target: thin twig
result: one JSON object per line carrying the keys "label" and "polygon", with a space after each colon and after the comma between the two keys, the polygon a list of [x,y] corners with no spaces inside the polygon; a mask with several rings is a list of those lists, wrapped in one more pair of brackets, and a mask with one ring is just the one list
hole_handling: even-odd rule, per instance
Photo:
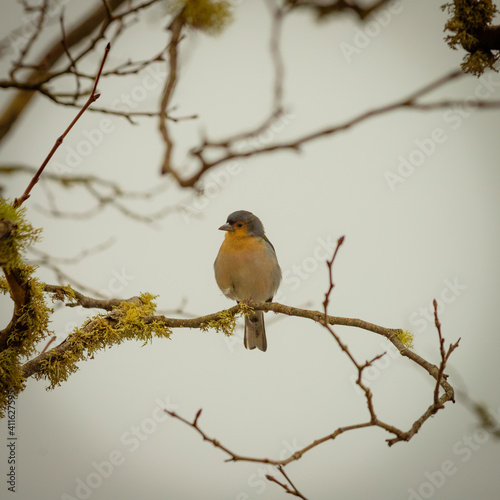
{"label": "thin twig", "polygon": [[57,339],[57,336],[52,336],[51,338],[44,348],[41,352],[41,354],[45,353],[48,349],[51,344]]}
{"label": "thin twig", "polygon": [[[281,485],[285,488],[286,492],[303,499],[303,500],[307,500],[307,499],[296,487],[288,475],[285,471],[283,466],[278,466],[278,469],[288,482],[290,484],[291,488],[291,490],[287,485],[283,485],[279,482],[277,483]],[[268,475],[266,477],[269,479]]]}
{"label": "thin twig", "polygon": [[329,288],[325,294],[325,298],[323,302],[323,306],[325,311],[325,318],[326,316],[326,311],[328,307],[329,303],[329,298],[332,291],[334,287],[334,284],[332,278],[332,267],[340,247],[344,243],[345,236],[343,236],[338,239],[336,248],[331,259],[326,262],[328,269],[329,273]]}
{"label": "thin twig", "polygon": [[[436,379],[436,383],[434,391],[434,404],[436,411],[442,407],[439,398],[440,387],[442,379],[447,377],[444,373],[445,366],[451,354],[458,346],[460,341],[460,337],[455,344],[450,344],[448,351],[445,351],[444,343],[445,343],[441,330],[441,324],[439,320],[437,308],[438,306],[435,298],[433,301],[435,325],[438,333],[439,341],[439,348],[441,359]],[[452,401],[455,402],[454,398]]]}
{"label": "thin twig", "polygon": [[53,147],[36,173],[21,197],[14,200],[13,207],[20,207],[30,196],[31,191],[38,181],[43,171],[50,160],[63,141],[66,136],[86,110],[92,103],[100,97],[100,94],[96,94],[97,85],[99,81],[102,71],[104,65],[110,50],[110,44],[108,43],[105,49],[103,57],[95,80],[94,86],[88,100],[61,136],[56,141]]}
{"label": "thin twig", "polygon": [[[407,96],[384,105],[370,109],[355,116],[337,125],[329,126],[294,139],[279,143],[264,144],[260,147],[247,150],[233,148],[235,139],[242,140],[245,134],[238,133],[221,141],[210,141],[204,138],[201,145],[191,149],[191,153],[200,163],[197,169],[189,177],[183,177],[175,170],[170,171],[181,187],[193,187],[207,171],[226,162],[242,158],[253,157],[278,151],[289,150],[299,152],[304,145],[310,142],[345,131],[369,119],[391,113],[397,110],[406,109],[414,109],[418,110],[425,109],[426,105],[418,102],[419,99],[450,82],[464,76],[462,70],[456,70],[442,76],[411,93]],[[214,150],[218,151],[218,157],[214,157]],[[247,137],[252,137],[253,132]]]}

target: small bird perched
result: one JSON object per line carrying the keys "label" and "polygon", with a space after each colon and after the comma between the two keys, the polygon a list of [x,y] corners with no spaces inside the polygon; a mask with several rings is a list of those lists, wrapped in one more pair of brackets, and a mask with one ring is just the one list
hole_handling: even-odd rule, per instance
{"label": "small bird perched", "polygon": [[[229,215],[225,224],[218,228],[227,232],[214,264],[215,276],[218,286],[226,297],[238,301],[271,302],[280,284],[282,275],[273,246],[266,236],[263,225],[259,218],[247,211],[241,210]],[[266,351],[267,345],[264,322],[263,311],[256,311],[245,317],[244,345],[248,349],[258,348],[262,351]]]}

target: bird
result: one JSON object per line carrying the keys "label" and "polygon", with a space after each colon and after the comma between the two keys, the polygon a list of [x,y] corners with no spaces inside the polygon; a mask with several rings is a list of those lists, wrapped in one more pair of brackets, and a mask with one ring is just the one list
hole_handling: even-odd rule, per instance
{"label": "bird", "polygon": [[[225,224],[217,229],[227,231],[214,263],[215,278],[220,289],[227,298],[241,302],[249,301],[260,302],[271,302],[280,285],[282,275],[274,247],[265,234],[263,225],[259,218],[248,211],[241,210],[230,213]],[[244,345],[249,350],[257,348],[265,352],[267,348],[267,343],[263,311],[254,311],[245,316]]]}

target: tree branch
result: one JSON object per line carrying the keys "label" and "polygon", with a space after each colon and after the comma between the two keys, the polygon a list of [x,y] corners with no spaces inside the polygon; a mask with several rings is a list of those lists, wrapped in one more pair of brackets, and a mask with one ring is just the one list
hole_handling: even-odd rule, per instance
{"label": "tree branch", "polygon": [[[447,377],[444,373],[444,371],[447,362],[451,354],[458,346],[461,339],[459,338],[455,344],[450,344],[450,345],[447,351],[445,351],[444,344],[444,339],[441,332],[441,324],[438,317],[437,306],[437,302],[435,298],[433,301],[434,313],[435,325],[438,333],[439,341],[439,347],[440,351],[441,359],[438,372],[436,379],[436,384],[434,392],[434,405],[437,410],[440,404],[439,396],[440,384],[441,380]],[[451,401],[455,402],[454,399]]]}
{"label": "tree branch", "polygon": [[[361,423],[340,427],[330,434],[318,439],[284,459],[276,459],[253,457],[237,454],[201,429],[198,423],[202,410],[198,411],[192,422],[180,416],[176,412],[165,409],[166,413],[194,429],[205,440],[228,455],[227,461],[237,462],[238,461],[255,462],[277,466],[289,484],[283,483],[270,475],[265,475],[268,480],[280,486],[288,493],[301,498],[305,498],[297,489],[284,470],[285,466],[294,461],[298,460],[307,452],[326,441],[333,440],[345,432],[368,427],[379,427],[395,436],[387,440],[389,447],[400,441],[409,441],[418,431],[424,422],[442,408],[445,402],[454,400],[453,388],[447,383],[443,371],[451,352],[458,346],[458,342],[452,346],[445,352],[444,345],[437,313],[437,302],[434,300],[435,320],[440,341],[441,363],[439,368],[424,360],[404,346],[397,336],[397,331],[387,329],[373,325],[365,324],[359,320],[332,317],[327,314],[327,310],[334,287],[332,268],[340,247],[344,241],[344,237],[340,237],[331,259],[327,263],[329,275],[329,284],[323,304],[324,310],[323,314],[315,311],[302,311],[291,308],[287,308],[289,314],[294,316],[307,317],[323,325],[331,334],[343,352],[347,355],[358,371],[357,383],[364,393],[369,414],[369,420]],[[436,381],[436,388],[434,401],[420,417],[416,419],[408,431],[404,431],[390,424],[381,421],[377,416],[373,402],[371,390],[362,382],[363,371],[382,355],[377,356],[371,360],[361,364],[357,361],[347,345],[340,338],[330,326],[334,324],[351,324],[356,323],[360,327],[383,334],[397,347],[401,354],[407,356],[421,366],[425,368]],[[249,304],[254,309],[271,310],[283,312],[283,305],[271,303],[272,304]],[[444,387],[445,393],[439,398],[439,386]]]}
{"label": "tree branch", "polygon": [[[33,90],[37,89],[39,83],[45,79],[49,74],[51,68],[55,66],[62,56],[66,54],[65,48],[59,39],[47,50],[47,51],[41,58],[39,62],[24,82],[19,88],[29,89],[29,91],[18,92],[7,105],[0,117],[0,141],[6,136],[31,100],[34,95]],[[68,32],[66,38],[66,50],[77,45],[95,31],[103,22],[106,18],[104,5],[100,4],[86,17],[75,27]],[[126,2],[126,0],[108,0],[109,9],[115,10],[120,6]]]}
{"label": "tree branch", "polygon": [[167,120],[168,114],[168,108],[177,83],[179,70],[178,55],[178,48],[179,44],[182,39],[183,17],[182,9],[174,18],[169,27],[171,33],[171,37],[168,49],[169,61],[169,74],[164,86],[163,92],[160,105],[159,124],[159,129],[165,144],[165,150],[164,157],[161,169],[162,174],[171,173],[180,184],[181,180],[176,171],[172,166],[172,158],[173,142],[170,136]]}
{"label": "tree branch", "polygon": [[[440,106],[436,103],[429,105],[418,102],[419,99],[448,83],[464,75],[462,71],[457,70],[440,77],[403,98],[388,104],[374,108],[359,114],[337,125],[326,127],[286,142],[264,145],[247,151],[235,148],[236,143],[245,138],[250,138],[254,136],[255,130],[246,134],[238,133],[231,137],[217,141],[203,140],[200,146],[191,150],[191,155],[197,159],[199,163],[198,169],[190,176],[181,178],[178,172],[173,175],[181,187],[194,187],[207,171],[226,162],[240,158],[252,157],[277,151],[285,150],[300,151],[302,146],[317,139],[324,138],[349,129],[372,118],[381,116],[402,109],[408,109],[423,110],[429,108],[435,109]],[[218,152],[218,158],[214,158],[214,152]]]}
{"label": "tree branch", "polygon": [[282,466],[277,466],[278,469],[288,482],[290,486],[285,483],[280,483],[277,479],[270,475],[266,475],[266,477],[269,481],[274,482],[282,487],[288,493],[292,495],[300,498],[304,500],[308,499],[302,494],[299,491],[289,477]]}
{"label": "tree branch", "polygon": [[[168,318],[163,315],[146,316],[140,319],[146,324],[155,324],[170,328],[198,328],[203,329],[220,326],[222,321],[232,318],[249,307],[255,310],[272,311],[290,316],[307,318],[328,329],[341,348],[349,357],[358,370],[357,383],[364,392],[370,416],[369,421],[351,426],[341,427],[332,434],[316,441],[301,451],[294,454],[294,458],[278,461],[242,458],[235,454],[231,455],[233,460],[259,461],[276,465],[284,465],[299,458],[303,453],[327,440],[334,439],[340,434],[348,430],[362,427],[377,426],[396,436],[387,440],[389,445],[402,441],[408,441],[416,434],[424,422],[448,401],[454,401],[454,390],[443,374],[444,367],[440,368],[424,359],[406,346],[400,338],[403,331],[375,325],[359,319],[331,316],[319,311],[300,309],[276,303],[250,303],[245,305],[237,305],[219,312],[200,317],[183,319],[177,318]],[[336,325],[340,325],[358,328],[373,332],[383,336],[397,348],[401,355],[406,357],[424,369],[445,392],[430,405],[423,415],[416,420],[408,431],[403,431],[378,419],[374,408],[370,389],[364,385],[362,380],[363,370],[374,362],[380,355],[364,363],[357,362],[347,346],[330,327]],[[73,307],[79,305],[88,308],[100,308],[111,312],[124,301],[117,299],[93,299],[66,287],[45,285],[45,291],[53,294],[53,299],[64,301],[67,297],[71,299],[67,306]],[[61,353],[65,350],[64,343],[30,361],[25,376],[29,376],[40,370],[42,362],[50,357],[53,352]],[[137,301],[135,296],[127,301]]]}
{"label": "tree branch", "polygon": [[339,14],[350,11],[356,15],[360,20],[364,20],[372,14],[373,12],[389,2],[389,0],[375,0],[372,4],[367,6],[366,3],[360,4],[354,1],[340,0],[334,0],[329,3],[323,1],[307,0],[287,0],[287,4],[292,8],[306,8],[315,12],[318,19],[322,19],[328,16]]}
{"label": "tree branch", "polygon": [[95,81],[92,91],[86,103],[79,112],[60,137],[56,141],[53,147],[32,179],[22,196],[14,200],[13,206],[16,208],[20,206],[30,197],[30,193],[33,187],[35,186],[46,166],[67,135],[86,110],[92,103],[100,97],[100,94],[96,93],[99,80],[110,49],[110,44],[108,43],[105,50]]}

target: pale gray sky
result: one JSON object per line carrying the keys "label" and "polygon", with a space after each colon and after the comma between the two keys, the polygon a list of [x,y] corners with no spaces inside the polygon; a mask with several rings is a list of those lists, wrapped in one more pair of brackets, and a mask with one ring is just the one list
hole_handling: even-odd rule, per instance
{"label": "pale gray sky", "polygon": [[[38,185],[26,205],[33,225],[45,228],[40,250],[67,257],[115,236],[115,245],[67,270],[77,281],[124,298],[146,291],[157,294],[159,309],[174,309],[186,298],[186,310],[198,316],[233,306],[216,287],[212,265],[223,236],[217,229],[234,209],[250,210],[260,217],[274,246],[285,276],[278,299],[285,304],[319,309],[328,283],[323,250],[343,234],[347,237],[335,264],[331,313],[415,332],[415,351],[434,363],[439,361],[437,333],[428,318],[432,298],[442,298],[441,323],[447,343],[463,338],[448,367],[451,382],[499,414],[497,308],[499,278],[498,111],[478,111],[462,117],[457,111],[400,111],[367,121],[349,131],[305,145],[301,154],[281,152],[221,166],[204,178],[210,194],[194,202],[174,185],[148,205],[133,205],[145,214],[186,199],[192,215],[174,214],[151,226],[135,222],[109,208],[91,220],[78,221],[47,217],[37,211],[37,205],[48,206],[42,187]],[[348,424],[367,420],[366,406],[353,383],[354,369],[325,330],[309,321],[267,315],[268,350],[265,354],[243,349],[241,325],[235,340],[212,332],[176,331],[170,340],[157,340],[146,346],[133,342],[99,353],[59,388],[46,392],[46,382],[31,380],[17,402],[18,454],[18,499],[111,498],[268,500],[287,497],[279,487],[264,480],[265,465],[223,462],[226,457],[181,423],[166,418],[159,409],[168,405],[189,419],[202,407],[201,427],[237,453],[276,458]],[[364,28],[347,15],[318,25],[310,14],[295,14],[286,21],[283,34],[286,116],[259,140],[281,141],[343,120],[406,95],[458,66],[462,56],[445,45],[442,30],[446,17],[434,1],[399,1],[389,19],[363,39]],[[297,486],[310,500],[382,498],[390,500],[495,498],[500,492],[498,473],[499,442],[475,430],[474,419],[461,403],[449,404],[410,441],[389,448],[384,441],[390,436],[379,429],[353,431],[317,448],[286,469]],[[175,158],[180,165],[203,129],[216,138],[256,125],[267,114],[271,101],[272,76],[268,45],[269,15],[263,2],[238,1],[235,22],[217,39],[195,34],[182,44],[182,78],[174,98],[179,114],[199,113],[200,120],[181,123],[173,129],[179,145]],[[155,120],[142,119],[135,128],[122,119],[87,112],[48,166],[54,173],[96,128],[103,130],[103,140],[76,163],[74,173],[100,175],[133,190],[157,185],[162,147]],[[407,429],[432,401],[432,381],[416,366],[398,356],[389,356],[369,375],[379,417]],[[75,112],[38,98],[2,150],[1,161],[38,165]],[[124,95],[136,96],[137,109],[154,110],[161,87],[152,73],[146,94],[142,93],[145,75],[102,81],[100,106],[124,105]],[[110,51],[109,64],[154,55],[165,36],[153,15]],[[487,98],[499,99],[500,75],[487,75],[488,85],[468,76],[430,96],[464,99],[486,89]],[[356,329],[336,328],[361,362],[391,347],[380,336]],[[89,314],[75,309],[58,311],[53,326],[59,341]],[[55,193],[62,209],[82,212],[94,203],[77,191]],[[1,32],[20,23],[20,9],[14,1],[1,3]],[[414,162],[414,170],[392,187],[386,178],[405,162]],[[9,184],[7,196],[19,196],[29,179],[18,177]],[[2,318],[11,316],[11,301],[1,298]],[[75,15],[79,8],[71,1],[66,4],[68,16]],[[52,283],[56,279],[44,268],[39,277]],[[363,47],[346,58],[346,45]],[[0,421],[0,442],[5,443],[6,425]],[[110,472],[102,463],[112,460],[116,464]],[[4,451],[0,462],[6,471]]]}

